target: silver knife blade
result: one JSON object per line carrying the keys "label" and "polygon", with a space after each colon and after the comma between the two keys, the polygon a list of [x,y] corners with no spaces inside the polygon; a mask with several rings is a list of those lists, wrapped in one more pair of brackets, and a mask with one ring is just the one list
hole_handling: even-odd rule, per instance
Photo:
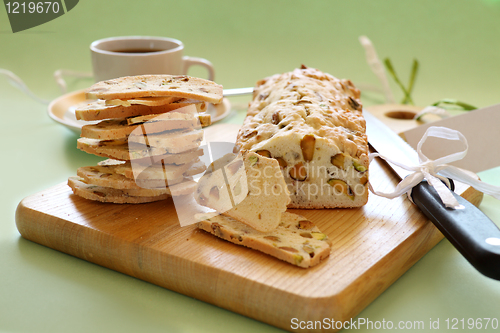
{"label": "silver knife blade", "polygon": [[[418,154],[413,148],[396,133],[366,110],[363,110],[363,114],[366,121],[366,131],[369,143],[376,151],[382,155],[405,165],[414,166],[419,164]],[[409,171],[399,167],[391,163],[389,163],[391,167],[398,175],[402,179],[403,179],[414,171]]]}
{"label": "silver knife blade", "polygon": [[253,87],[247,87],[245,88],[240,88],[224,89],[223,91],[223,95],[224,97],[228,97],[244,95],[252,94],[253,92]]}

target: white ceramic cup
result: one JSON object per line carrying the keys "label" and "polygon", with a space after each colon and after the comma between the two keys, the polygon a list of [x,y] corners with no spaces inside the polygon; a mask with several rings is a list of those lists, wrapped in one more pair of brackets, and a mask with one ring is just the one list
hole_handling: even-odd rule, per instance
{"label": "white ceramic cup", "polygon": [[103,39],[95,41],[90,45],[94,78],[96,82],[126,76],[152,74],[161,74],[182,75],[186,74],[190,66],[195,65],[200,65],[204,67],[208,70],[208,79],[214,81],[214,72],[213,65],[207,60],[202,58],[183,56],[184,46],[182,42],[176,39],[160,37],[131,36],[129,37],[115,37]]}

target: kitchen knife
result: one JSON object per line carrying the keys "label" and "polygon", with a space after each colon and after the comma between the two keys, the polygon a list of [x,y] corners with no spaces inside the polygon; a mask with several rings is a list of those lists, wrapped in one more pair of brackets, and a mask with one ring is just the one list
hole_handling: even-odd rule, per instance
{"label": "kitchen knife", "polygon": [[253,92],[253,87],[247,87],[245,88],[240,88],[224,89],[223,91],[223,95],[224,97],[228,97],[244,95],[252,94]]}
{"label": "kitchen knife", "polygon": [[[425,215],[443,234],[458,251],[480,272],[486,276],[500,281],[500,230],[491,220],[472,204],[455,193],[454,195],[463,209],[456,209],[446,208],[435,190],[424,180],[412,189],[411,198],[416,205]],[[419,165],[417,152],[394,132],[379,120],[364,109],[363,114],[366,120],[368,141],[372,148],[382,155],[408,165]],[[412,172],[388,163],[402,180]]]}

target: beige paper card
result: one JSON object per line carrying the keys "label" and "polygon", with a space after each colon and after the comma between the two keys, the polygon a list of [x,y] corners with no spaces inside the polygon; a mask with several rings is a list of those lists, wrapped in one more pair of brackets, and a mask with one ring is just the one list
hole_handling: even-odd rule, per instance
{"label": "beige paper card", "polygon": [[[402,133],[409,144],[415,149],[428,127],[433,126],[438,126],[447,127],[459,131],[466,137],[469,146],[467,154],[465,158],[450,164],[455,166],[475,172],[475,173],[495,167],[500,166],[500,104],[491,106],[468,112],[458,116],[448,118],[416,127]],[[450,141],[442,139],[432,138],[428,138],[421,151],[430,159],[435,159],[456,152],[464,150],[465,146],[457,141]]]}

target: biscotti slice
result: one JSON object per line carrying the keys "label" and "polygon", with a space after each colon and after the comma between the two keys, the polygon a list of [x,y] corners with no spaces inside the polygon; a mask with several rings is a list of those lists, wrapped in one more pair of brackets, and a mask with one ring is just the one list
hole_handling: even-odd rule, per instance
{"label": "biscotti slice", "polygon": [[87,167],[82,167],[77,170],[77,175],[82,178],[83,178],[86,183],[95,185],[120,189],[158,188],[167,186],[171,187],[185,181],[193,176],[197,175],[206,170],[205,165],[200,162],[194,164],[183,173],[181,177],[175,178],[170,177],[169,179],[162,178],[156,179],[138,179],[137,182],[134,178],[130,178],[118,173],[115,171],[116,165],[126,165],[125,162],[108,159],[110,160],[100,161],[97,166]]}
{"label": "biscotti slice", "polygon": [[137,98],[125,100],[119,99],[109,100],[105,100],[105,105],[121,105],[127,107],[136,104],[150,106],[158,106],[168,104],[170,104],[179,100],[179,98],[170,96],[168,97],[149,97]]}
{"label": "biscotti slice", "polygon": [[150,164],[127,163],[116,166],[114,170],[116,173],[124,175],[124,176],[132,179],[136,179],[140,176],[144,179],[173,179],[182,176],[184,172],[190,168],[195,162],[199,162],[199,160],[180,165],[162,164],[164,163]]}
{"label": "biscotti slice", "polygon": [[[135,117],[127,118],[128,125],[132,125],[146,123],[161,122],[165,118],[169,118],[167,116],[171,114],[178,113],[178,110],[164,114],[166,117],[156,115],[150,115]],[[198,113],[196,117],[197,122],[195,127],[206,127],[211,125],[211,115],[208,113]],[[173,117],[179,117],[181,116],[175,115],[170,116]]]}
{"label": "biscotti slice", "polygon": [[105,120],[100,122],[96,124],[86,125],[82,126],[82,128],[80,136],[99,140],[106,140],[119,139],[126,138],[137,126],[132,127],[128,125],[126,118],[116,118],[118,119]]}
{"label": "biscotti slice", "polygon": [[68,185],[73,191],[73,193],[83,198],[95,201],[110,203],[116,203],[123,204],[128,203],[132,204],[145,203],[168,199],[172,195],[166,194],[151,196],[131,196],[127,194],[122,190],[102,187],[95,185],[91,185],[84,183],[80,177],[69,177],[68,181]]}
{"label": "biscotti slice", "polygon": [[301,267],[306,268],[316,265],[329,256],[331,249],[329,240],[326,234],[322,233],[312,222],[299,215],[286,212],[282,213],[279,225],[275,230],[265,233],[257,231],[246,225],[230,217],[221,215],[207,214],[198,214],[194,217],[201,221],[197,223],[197,227],[214,235],[228,241],[238,245],[242,245],[262,252],[294,265]]}
{"label": "biscotti slice", "polygon": [[91,186],[93,191],[97,191],[105,195],[112,196],[119,192],[114,191],[118,189],[122,195],[130,197],[154,197],[169,194],[167,195],[171,195],[171,192],[168,186],[162,186],[154,188],[135,188],[121,189],[107,186],[103,186],[94,184],[87,182],[84,178],[70,177],[70,182],[81,182]]}
{"label": "biscotti slice", "polygon": [[[199,147],[201,142],[203,139],[203,131],[192,129],[172,131],[159,133],[148,133],[143,132],[143,128],[139,127],[128,136],[128,144],[134,147],[137,145],[145,145],[151,147],[156,147],[164,149],[169,153],[179,153]],[[102,144],[106,145],[110,144],[110,142],[102,142]]]}
{"label": "biscotti slice", "polygon": [[292,72],[273,76],[258,82],[254,90],[254,98],[249,107],[247,116],[239,133],[236,144],[241,150],[249,150],[277,160],[280,165],[291,195],[291,202],[288,208],[326,208],[359,207],[367,203],[368,197],[368,148],[365,125],[358,91],[350,81],[337,79],[330,75],[314,69],[303,67]]}
{"label": "biscotti slice", "polygon": [[219,167],[216,163],[211,170],[200,179],[195,197],[198,203],[244,223],[261,232],[267,232],[276,229],[279,224],[282,213],[286,211],[287,205],[290,201],[289,194],[278,163],[276,160],[264,157],[252,152],[237,155],[229,154],[222,158]]}
{"label": "biscotti slice", "polygon": [[108,145],[101,140],[86,138],[79,138],[77,141],[77,148],[88,153],[103,157],[124,161],[139,160],[152,158],[155,161],[163,160],[167,164],[183,164],[192,159],[193,153],[200,157],[203,153],[203,149],[198,149],[199,144],[193,144],[189,146],[179,147],[174,147],[168,150],[162,147],[150,147],[140,144],[131,145],[127,143],[116,145]]}
{"label": "biscotti slice", "polygon": [[[207,113],[200,113],[196,108],[196,114],[190,111],[185,111],[185,108],[180,108],[170,112],[162,114],[156,115],[155,114],[126,118],[129,125],[139,124],[149,122],[156,122],[164,120],[170,120],[174,117],[180,117],[179,113],[187,114],[185,113],[195,114],[197,118],[203,127],[210,125],[210,123],[206,123],[211,121],[211,116]],[[186,117],[188,116],[183,116]]]}
{"label": "biscotti slice", "polygon": [[158,97],[167,96],[197,100],[217,104],[222,102],[223,94],[222,86],[219,85],[212,81],[183,75],[142,75],[125,77],[99,82],[90,87],[86,92],[87,99],[103,99],[107,100],[120,99],[126,99],[146,97]]}
{"label": "biscotti slice", "polygon": [[164,148],[150,147],[146,147],[143,145],[139,145],[129,146],[129,143],[115,146],[104,146],[100,145],[100,140],[84,138],[77,139],[77,148],[87,153],[120,161],[135,161],[140,162],[142,161],[154,163],[162,161],[167,164],[184,164],[190,162],[198,156],[202,156],[204,153],[202,148],[196,148],[176,154],[170,154]]}
{"label": "biscotti slice", "polygon": [[154,156],[148,158],[131,160],[131,162],[155,164],[159,163],[179,165],[185,164],[193,161],[204,154],[204,150],[201,148],[198,148],[184,152],[175,154],[169,154]]}
{"label": "biscotti slice", "polygon": [[160,163],[150,164],[146,164],[130,162],[118,165],[113,169],[116,173],[121,174],[128,178],[135,179],[139,186],[144,187],[141,182],[142,180],[164,179],[168,180],[172,179],[176,179],[182,176],[192,176],[204,172],[206,168],[205,164],[198,159],[185,164],[177,165]]}
{"label": "biscotti slice", "polygon": [[[163,164],[163,173],[160,172],[160,167],[154,166],[133,165],[133,174],[138,185],[145,188],[149,188],[148,187],[147,183],[152,182],[156,179],[160,180],[165,178],[169,183],[171,179],[176,180],[178,174],[176,170],[169,169],[172,165]],[[192,165],[182,173],[183,177],[188,178],[203,173],[206,169],[204,162],[198,160],[190,163],[188,163]],[[181,165],[174,167],[183,167]],[[130,175],[125,173],[127,176]]]}
{"label": "biscotti slice", "polygon": [[[157,106],[135,105],[128,106],[118,105],[106,105],[104,100],[96,100],[82,105],[75,109],[75,116],[77,120],[92,121],[108,119],[121,118],[155,114],[160,114],[184,107],[190,104],[180,103],[174,103]],[[204,103],[199,104],[204,106]]]}
{"label": "biscotti slice", "polygon": [[210,122],[210,115],[206,114],[203,118],[208,118],[208,125],[206,119],[202,122],[200,122],[200,117],[173,111],[166,114],[169,117],[161,117],[164,119],[144,122],[130,122],[130,120],[135,118],[121,118],[102,121],[96,124],[88,125],[83,125],[81,133],[81,137],[91,138],[101,140],[107,140],[124,139],[140,126],[144,126],[140,129],[145,133],[158,133],[167,131],[191,129],[208,126]]}
{"label": "biscotti slice", "polygon": [[108,146],[102,144],[102,140],[87,138],[79,138],[77,141],[77,148],[85,152],[95,155],[108,158],[125,161],[148,158],[152,156],[158,156],[168,154],[168,153],[164,148],[137,146],[131,147],[126,143],[119,145]]}
{"label": "biscotti slice", "polygon": [[171,178],[167,180],[163,179],[154,179],[146,183],[141,183],[142,186],[137,185],[134,179],[125,176],[116,172],[115,170],[117,166],[116,165],[102,165],[82,167],[77,169],[77,175],[81,178],[88,184],[119,189],[132,189],[151,188],[155,188],[174,185],[183,181],[185,175],[182,175],[177,178]]}
{"label": "biscotti slice", "polygon": [[[188,163],[194,160],[198,157],[204,155],[204,150],[200,148],[193,149],[188,151],[176,154],[172,154],[166,153],[164,149],[151,147],[143,150],[130,150],[128,144],[120,146],[99,147],[97,146],[87,146],[80,148],[80,149],[99,156],[108,158],[110,160],[119,161],[123,163],[130,161],[141,163],[146,163],[153,164],[162,162],[166,164],[172,164],[179,165]],[[158,152],[158,156],[154,154]],[[114,163],[118,165],[122,163]]]}

